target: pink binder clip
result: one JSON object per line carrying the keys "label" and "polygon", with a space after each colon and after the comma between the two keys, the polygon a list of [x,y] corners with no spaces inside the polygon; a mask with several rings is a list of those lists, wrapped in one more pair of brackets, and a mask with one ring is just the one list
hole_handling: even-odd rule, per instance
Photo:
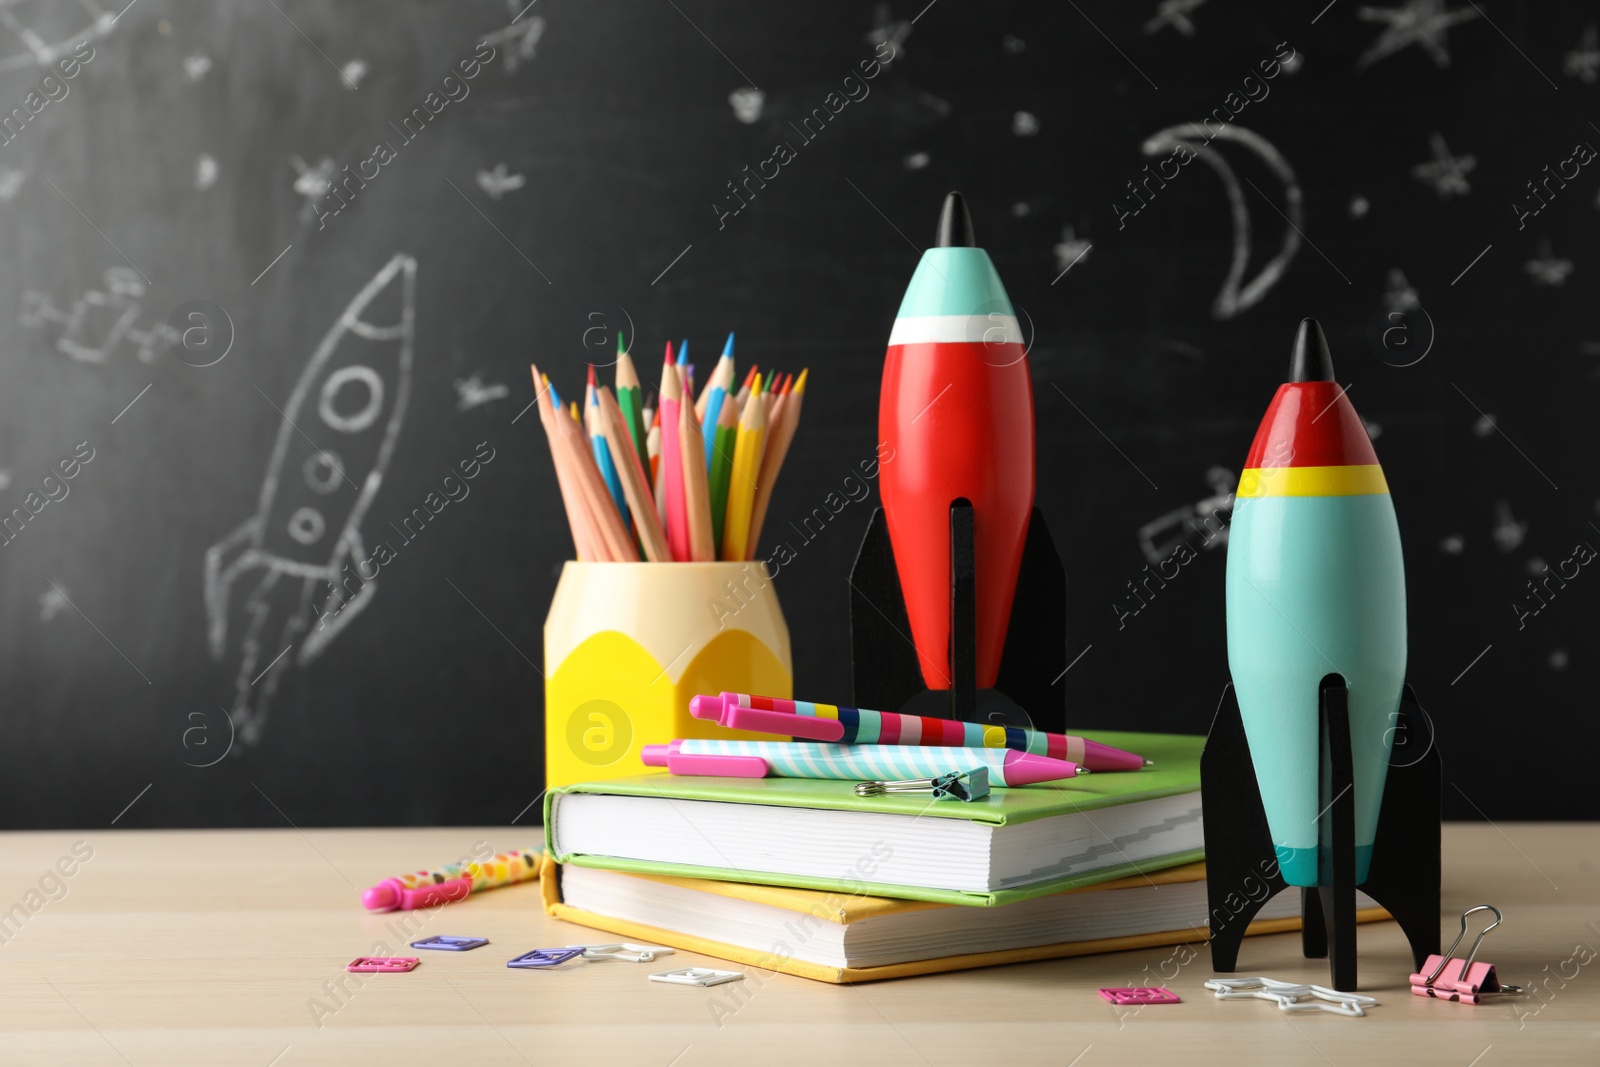
{"label": "pink binder clip", "polygon": [[[1409,975],[1413,995],[1470,1004],[1478,1004],[1492,997],[1524,994],[1523,987],[1500,982],[1493,964],[1474,961],[1484,938],[1504,920],[1501,912],[1492,905],[1478,905],[1462,914],[1460,933],[1443,955],[1429,955],[1423,966],[1426,976],[1420,973]],[[1465,959],[1454,958],[1453,954],[1465,936],[1470,915],[1481,910],[1494,913],[1495,921],[1478,934]]]}

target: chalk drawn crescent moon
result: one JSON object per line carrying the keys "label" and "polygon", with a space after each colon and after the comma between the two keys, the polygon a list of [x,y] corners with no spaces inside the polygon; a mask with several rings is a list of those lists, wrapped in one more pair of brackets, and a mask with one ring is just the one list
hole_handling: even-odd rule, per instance
{"label": "chalk drawn crescent moon", "polygon": [[[1284,274],[1300,248],[1303,217],[1302,195],[1295,173],[1275,147],[1259,135],[1240,126],[1222,123],[1213,130],[1196,123],[1185,123],[1163,129],[1145,139],[1141,149],[1147,157],[1168,154],[1182,144],[1217,172],[1228,196],[1234,231],[1231,266],[1211,308],[1213,318],[1232,319],[1259,302]],[[1241,287],[1251,248],[1251,219],[1237,178],[1222,155],[1209,146],[1212,140],[1226,140],[1242,145],[1254,153],[1283,182],[1285,200],[1284,215],[1289,225],[1278,251],[1254,277]]]}

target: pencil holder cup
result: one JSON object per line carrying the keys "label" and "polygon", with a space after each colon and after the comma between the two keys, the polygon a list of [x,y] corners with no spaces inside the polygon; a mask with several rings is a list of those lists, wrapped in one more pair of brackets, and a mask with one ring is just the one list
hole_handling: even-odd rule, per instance
{"label": "pencil holder cup", "polygon": [[762,562],[648,563],[566,562],[544,626],[546,787],[643,774],[642,746],[693,737],[761,739],[761,735],[726,730],[689,714],[691,697],[725,690],[788,697],[792,696],[792,662],[788,630],[771,580]]}

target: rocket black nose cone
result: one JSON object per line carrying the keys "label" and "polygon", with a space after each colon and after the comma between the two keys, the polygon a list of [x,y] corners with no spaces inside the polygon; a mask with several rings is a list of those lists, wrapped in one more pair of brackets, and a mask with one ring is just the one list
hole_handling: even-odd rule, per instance
{"label": "rocket black nose cone", "polygon": [[1331,355],[1326,338],[1317,320],[1309,317],[1301,320],[1292,351],[1288,382],[1329,381],[1335,380]]}
{"label": "rocket black nose cone", "polygon": [[947,196],[944,202],[939,220],[936,247],[975,247],[976,243],[972,221],[964,199],[959,192],[952,191]]}

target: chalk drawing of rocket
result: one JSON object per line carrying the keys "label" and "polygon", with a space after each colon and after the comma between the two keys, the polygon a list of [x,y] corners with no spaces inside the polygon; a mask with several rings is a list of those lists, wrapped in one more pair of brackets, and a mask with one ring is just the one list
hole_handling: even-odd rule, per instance
{"label": "chalk drawing of rocket", "polygon": [[[318,344],[286,405],[255,514],[208,550],[204,561],[209,654],[221,662],[231,646],[239,659],[230,716],[238,737],[247,746],[258,742],[272,696],[291,662],[307,665],[371,602],[379,583],[352,578],[368,556],[361,530],[362,520],[381,484],[406,413],[413,358],[415,258],[397,253],[361,290]],[[337,612],[323,612],[312,629],[313,603],[337,584],[343,603]]]}

